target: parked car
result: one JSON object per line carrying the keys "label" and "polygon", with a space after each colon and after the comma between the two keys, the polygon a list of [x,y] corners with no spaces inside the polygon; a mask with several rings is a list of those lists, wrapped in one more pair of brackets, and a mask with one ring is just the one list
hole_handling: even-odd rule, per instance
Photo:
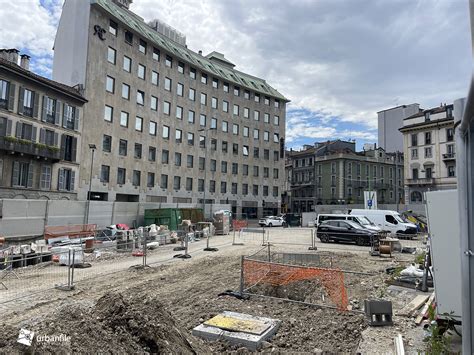
{"label": "parked car", "polygon": [[373,239],[377,237],[377,233],[364,228],[352,221],[342,220],[327,220],[319,224],[317,228],[317,236],[324,244],[331,241],[354,242],[358,245],[370,245]]}
{"label": "parked car", "polygon": [[358,224],[364,228],[371,230],[375,232],[380,232],[381,228],[376,225],[366,217],[347,214],[319,214],[315,221],[315,226],[318,226],[321,222],[329,220],[346,220],[354,222]]}
{"label": "parked car", "polygon": [[281,217],[273,216],[269,216],[268,217],[264,217],[264,218],[259,220],[259,225],[263,227],[264,226],[268,227],[279,226],[283,226],[284,224],[285,223],[283,218]]}
{"label": "parked car", "polygon": [[405,234],[411,236],[416,235],[417,231],[417,227],[415,224],[407,222],[398,212],[389,210],[379,210],[357,209],[353,209],[350,213],[351,215],[367,217],[383,230],[387,230],[393,234]]}

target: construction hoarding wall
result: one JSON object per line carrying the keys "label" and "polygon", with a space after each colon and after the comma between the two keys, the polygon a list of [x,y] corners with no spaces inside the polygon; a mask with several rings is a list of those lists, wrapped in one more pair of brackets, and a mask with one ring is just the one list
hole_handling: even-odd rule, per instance
{"label": "construction hoarding wall", "polygon": [[[19,239],[23,237],[43,236],[45,226],[57,226],[89,223],[96,224],[100,229],[112,224],[121,223],[140,226],[144,224],[144,209],[173,208],[202,208],[200,204],[154,203],[124,202],[91,201],[87,220],[88,201],[51,200],[9,199],[1,199],[0,204],[0,235],[8,238],[15,237]],[[207,207],[209,214],[222,209],[230,210],[232,206],[225,204],[214,204]]]}

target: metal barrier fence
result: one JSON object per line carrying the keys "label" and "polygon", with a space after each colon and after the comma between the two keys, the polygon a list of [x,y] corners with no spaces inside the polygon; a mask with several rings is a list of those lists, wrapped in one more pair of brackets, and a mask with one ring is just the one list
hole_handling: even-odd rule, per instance
{"label": "metal barrier fence", "polygon": [[339,257],[329,252],[289,252],[273,245],[267,244],[257,252],[249,256],[241,256],[241,277],[239,295],[265,297],[312,306],[336,309],[342,311],[363,312],[358,309],[358,305],[363,303],[359,293],[355,291],[353,285],[359,285],[361,281],[377,275],[375,274],[341,269],[336,262]]}
{"label": "metal barrier fence", "polygon": [[132,268],[141,268],[170,261],[176,258],[190,258],[191,254],[206,250],[213,251],[219,250],[215,246],[229,245],[229,238],[224,242],[219,242],[219,239],[209,236],[199,243],[199,239],[187,235],[183,237],[181,242],[177,240],[173,243],[159,246],[144,230],[143,234],[134,235],[130,238],[91,245],[81,244],[69,247],[64,247],[33,256],[10,256],[0,260],[0,304],[56,288],[62,290],[72,290],[76,284],[101,276],[112,274]]}
{"label": "metal barrier fence", "polygon": [[264,245],[268,243],[269,233],[267,229],[263,228],[241,228],[238,230],[234,229],[233,234],[233,245],[240,245],[251,244]]}
{"label": "metal barrier fence", "polygon": [[269,230],[269,235],[268,240],[271,244],[278,245],[286,245],[303,246],[307,246],[308,248],[315,249],[315,230],[312,228],[273,228]]}

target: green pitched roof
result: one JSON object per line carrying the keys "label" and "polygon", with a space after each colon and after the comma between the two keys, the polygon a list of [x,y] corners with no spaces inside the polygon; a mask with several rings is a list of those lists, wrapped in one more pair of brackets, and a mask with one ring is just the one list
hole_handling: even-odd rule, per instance
{"label": "green pitched roof", "polygon": [[96,4],[112,17],[153,43],[181,60],[190,64],[206,72],[219,77],[234,84],[277,98],[281,100],[289,102],[289,100],[276,90],[267,84],[265,80],[249,75],[223,65],[221,65],[175,42],[151,28],[137,16],[130,12],[118,6],[109,0],[91,0],[91,4]]}

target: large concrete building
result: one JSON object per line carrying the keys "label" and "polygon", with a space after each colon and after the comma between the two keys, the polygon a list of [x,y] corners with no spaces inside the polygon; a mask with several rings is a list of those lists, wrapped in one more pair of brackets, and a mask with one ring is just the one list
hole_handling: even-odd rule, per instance
{"label": "large concrete building", "polygon": [[387,153],[381,148],[360,152],[355,152],[355,142],[349,142],[337,140],[321,143],[317,143],[313,146],[305,146],[303,150],[287,152],[290,163],[287,167],[288,174],[291,178],[291,188],[288,194],[292,212],[309,212],[314,209],[313,205],[340,204],[364,204],[364,190],[377,191],[377,199],[379,204],[394,204],[398,202],[402,202],[403,192],[403,153]]}
{"label": "large concrete building", "polygon": [[424,192],[430,191],[456,188],[457,183],[456,174],[456,163],[454,135],[453,105],[444,105],[422,111],[404,119],[404,124],[400,131],[404,135],[405,173],[405,199],[411,203],[420,203],[424,201]]}
{"label": "large concrete building", "polygon": [[407,105],[403,105],[384,110],[378,112],[378,145],[388,153],[403,152],[403,136],[399,130],[403,125],[403,119],[419,112],[420,111],[419,104],[415,103]]}
{"label": "large concrete building", "polygon": [[[279,212],[284,176],[284,145],[286,104],[288,100],[263,80],[236,70],[235,65],[221,54],[213,52],[205,56],[187,49],[185,36],[157,20],[148,23],[128,9],[130,0],[105,0],[83,1],[65,0],[55,41],[53,78],[68,85],[81,85],[89,102],[84,108],[84,124],[79,187],[81,198],[86,199],[90,188],[92,199],[115,201],[137,201],[191,203],[229,203],[235,212],[251,215]],[[92,185],[88,184],[92,165]],[[97,147],[95,152],[88,147]]]}
{"label": "large concrete building", "polygon": [[19,51],[15,49],[1,49],[0,54],[0,198],[63,199],[77,199],[77,178],[79,171],[79,153],[81,145],[81,107],[86,101],[76,89],[53,81],[33,73],[29,70],[29,56],[24,54],[19,59]]}

